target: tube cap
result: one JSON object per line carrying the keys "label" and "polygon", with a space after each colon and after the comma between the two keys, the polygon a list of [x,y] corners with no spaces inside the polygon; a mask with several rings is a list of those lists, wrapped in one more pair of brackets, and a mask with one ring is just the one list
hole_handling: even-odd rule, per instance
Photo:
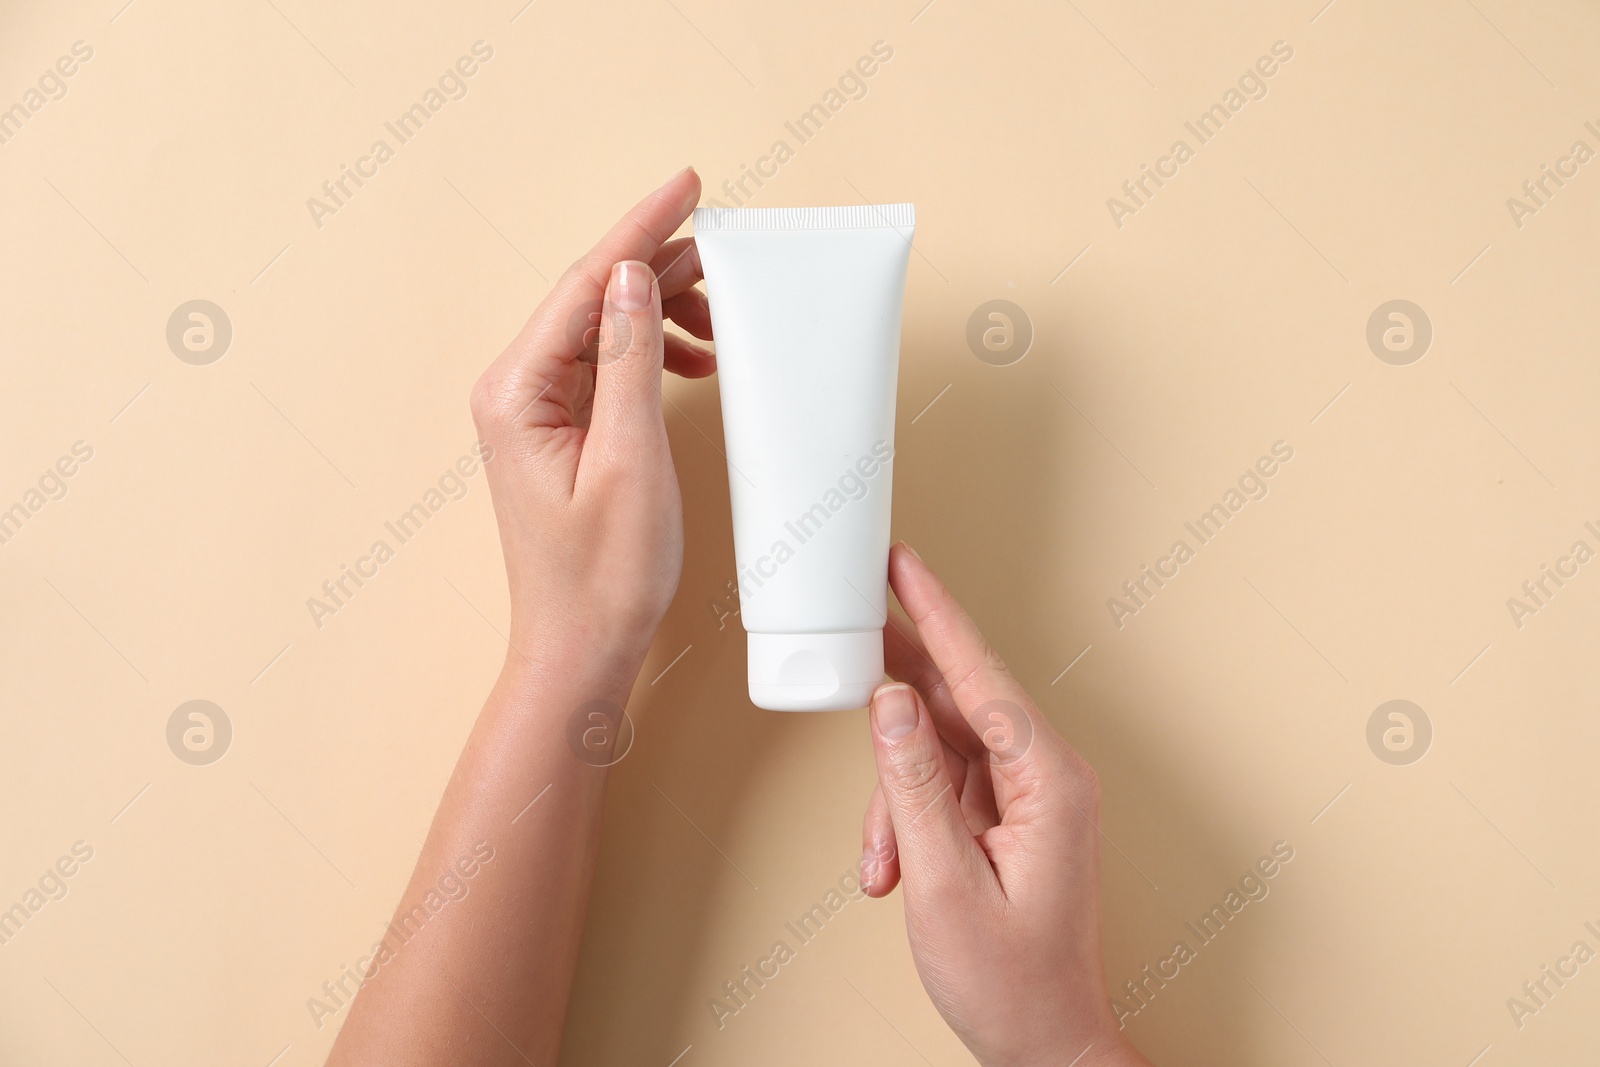
{"label": "tube cap", "polygon": [[750,700],[759,708],[776,711],[829,711],[865,708],[873,692],[884,678],[883,632],[875,631],[814,634],[748,634],[748,679]]}

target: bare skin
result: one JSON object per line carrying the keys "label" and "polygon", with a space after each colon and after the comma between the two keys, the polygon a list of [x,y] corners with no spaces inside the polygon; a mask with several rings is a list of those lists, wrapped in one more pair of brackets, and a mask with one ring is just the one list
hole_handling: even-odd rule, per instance
{"label": "bare skin", "polygon": [[[715,371],[713,355],[679,338],[663,342],[662,311],[690,333],[708,337],[710,325],[692,241],[667,241],[699,199],[699,179],[687,169],[631,210],[591,252],[572,266],[472,391],[472,409],[481,437],[493,451],[486,467],[504,552],[511,597],[510,650],[451,778],[391,928],[393,951],[361,989],[330,1056],[329,1064],[550,1064],[558,1054],[597,850],[606,775],[603,750],[581,760],[568,742],[569,723],[578,712],[590,743],[607,725],[578,711],[593,701],[624,707],[654,634],[677,587],[683,552],[681,503],[661,409],[662,367],[693,378]],[[440,908],[402,945],[408,916],[453,869],[468,892]],[[598,366],[580,359],[585,309],[601,312]],[[486,844],[494,856],[467,879],[457,862],[478,857]]]}
{"label": "bare skin", "polygon": [[[507,568],[511,607],[510,650],[459,759],[385,941],[363,964],[363,982],[329,1058],[329,1065],[550,1065],[558,1056],[597,852],[608,760],[630,692],[679,582],[683,555],[682,505],[663,418],[660,389],[663,371],[699,378],[716,371],[712,352],[662,331],[664,316],[701,340],[712,333],[693,239],[669,240],[699,199],[700,179],[687,168],[641,202],[559,280],[515,340],[481,377],[471,395]],[[1092,771],[1053,731],[931,571],[901,545],[891,555],[890,582],[913,621],[884,631],[891,674],[912,684],[883,686],[874,698],[873,737],[881,784],[868,808],[863,881],[875,897],[903,884],[908,932],[923,983],[942,1014],[985,1067],[1147,1064],[1116,1031],[1099,966],[1097,787]],[[599,342],[585,354],[583,326],[599,321]]]}
{"label": "bare skin", "polygon": [[895,620],[884,630],[887,667],[897,683],[878,688],[872,701],[872,736],[880,782],[867,806],[862,881],[870,897],[882,897],[901,884],[911,951],[926,990],[941,1015],[985,1067],[1018,1067],[1075,1062],[1077,1067],[1149,1067],[1119,1032],[1104,983],[1099,938],[1099,783],[1091,767],[1060,737],[939,579],[913,551],[901,543],[890,551],[890,583],[909,620]]}

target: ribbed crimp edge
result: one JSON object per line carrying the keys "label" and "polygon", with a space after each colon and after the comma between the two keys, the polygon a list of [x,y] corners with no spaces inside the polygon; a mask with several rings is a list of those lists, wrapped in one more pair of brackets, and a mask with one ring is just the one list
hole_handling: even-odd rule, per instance
{"label": "ribbed crimp edge", "polygon": [[915,208],[910,202],[893,204],[797,208],[696,208],[693,215],[694,228],[698,231],[731,230],[805,230],[891,228],[899,230],[912,229],[915,223]]}

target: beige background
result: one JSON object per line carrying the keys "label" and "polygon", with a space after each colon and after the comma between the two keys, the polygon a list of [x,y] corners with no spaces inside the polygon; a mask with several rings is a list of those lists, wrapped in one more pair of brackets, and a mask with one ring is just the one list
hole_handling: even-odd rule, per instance
{"label": "beige background", "polygon": [[[12,905],[78,840],[95,854],[0,952],[0,1062],[316,1065],[336,1028],[315,1026],[305,1002],[367,951],[397,898],[450,766],[503,654],[504,578],[482,474],[319,630],[305,604],[472,445],[466,391],[559,273],[624,207],[687,162],[715,189],[757,159],[879,39],[894,57],[751,201],[759,206],[915,201],[919,218],[905,311],[894,524],[952,584],[1047,712],[1104,778],[1106,970],[1114,988],[1157,960],[1277,840],[1296,850],[1270,889],[1127,1025],[1158,1064],[1579,1064],[1600,1055],[1600,964],[1590,963],[1519,1029],[1506,1001],[1600,922],[1595,694],[1600,564],[1589,564],[1519,629],[1505,602],[1600,520],[1594,345],[1600,163],[1590,163],[1519,229],[1505,202],[1600,120],[1593,6],[1503,0],[1037,4],[1006,9],[948,0],[768,8],[711,0],[328,6],[297,0],[103,0],[6,6],[0,20],[0,106],[10,106],[80,39],[94,54],[0,151],[4,357],[0,381],[0,508],[14,504],[79,439],[95,454],[0,552],[3,755],[0,908]],[[906,950],[899,899],[851,904],[720,1031],[706,1004],[858,859],[860,811],[874,778],[862,715],[763,714],[744,699],[742,634],[715,609],[734,570],[715,381],[671,384],[668,421],[689,517],[682,587],[636,690],[637,746],[617,771],[564,1062],[657,1065],[970,1062],[924,998]],[[1120,631],[1105,604],[1279,439],[1295,459]],[[1120,230],[1105,203],[1281,39],[1295,57]],[[305,204],[480,39],[494,59],[320,229]],[[964,342],[968,315],[994,297],[1025,308],[1037,339],[1014,366],[986,366]],[[1370,313],[1395,297],[1425,308],[1435,339],[1412,366],[1381,363],[1363,338]],[[167,717],[191,698],[217,702],[235,731],[223,760],[191,767],[167,749]],[[1421,761],[1392,767],[1367,747],[1367,718],[1394,697],[1423,707],[1435,734]],[[172,310],[200,297],[224,308],[235,336],[219,362],[181,363],[164,340]]]}

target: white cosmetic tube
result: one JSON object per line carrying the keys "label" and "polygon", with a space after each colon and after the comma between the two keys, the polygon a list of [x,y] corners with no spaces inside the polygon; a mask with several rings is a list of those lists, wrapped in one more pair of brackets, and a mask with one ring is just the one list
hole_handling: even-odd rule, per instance
{"label": "white cosmetic tube", "polygon": [[755,706],[776,711],[844,710],[864,707],[882,679],[896,390],[904,286],[915,219],[913,204],[821,208],[697,209],[693,222],[714,328],[730,484],[741,621],[748,634],[749,695]]}

